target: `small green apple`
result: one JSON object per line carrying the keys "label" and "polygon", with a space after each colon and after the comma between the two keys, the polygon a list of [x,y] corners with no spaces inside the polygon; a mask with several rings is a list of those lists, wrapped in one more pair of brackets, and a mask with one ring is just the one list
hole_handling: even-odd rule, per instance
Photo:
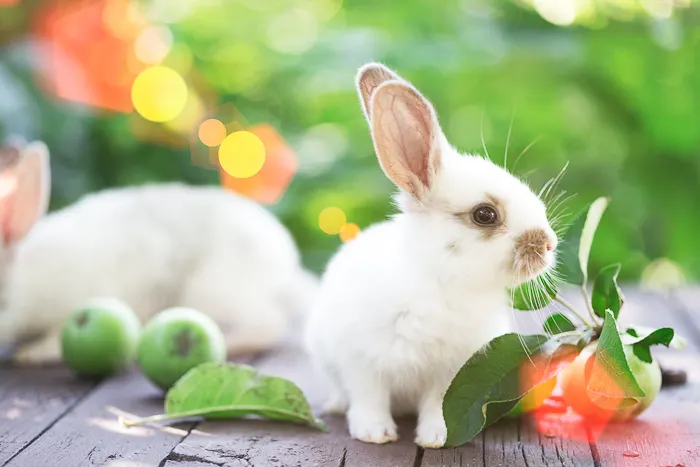
{"label": "small green apple", "polygon": [[224,336],[217,324],[208,316],[195,309],[182,307],[174,307],[160,312],[145,325],[138,347],[138,363],[144,375],[157,386],[166,391],[189,370],[202,363],[209,362],[226,362],[226,348]]}
{"label": "small green apple", "polygon": [[79,375],[90,378],[101,378],[125,369],[134,361],[141,325],[139,320],[131,308],[122,301],[112,298],[95,298],[71,313],[64,325],[61,338],[62,358],[66,365]]}

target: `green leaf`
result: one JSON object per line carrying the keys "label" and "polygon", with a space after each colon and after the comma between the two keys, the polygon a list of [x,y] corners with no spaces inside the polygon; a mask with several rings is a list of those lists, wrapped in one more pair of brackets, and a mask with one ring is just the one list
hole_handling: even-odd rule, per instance
{"label": "green leaf", "polygon": [[645,393],[638,384],[628,364],[614,314],[609,309],[606,313],[602,331],[595,352],[587,363],[587,393],[592,402],[602,407],[609,408],[611,404],[616,405],[636,404],[639,398],[645,397]]}
{"label": "green leaf", "polygon": [[573,323],[567,316],[560,312],[556,312],[548,317],[544,322],[543,328],[546,333],[553,335],[559,334],[565,332],[573,331],[577,328]]}
{"label": "green leaf", "polygon": [[315,417],[302,391],[293,383],[285,379],[261,374],[251,366],[228,363],[204,363],[188,371],[167,393],[165,401],[165,414],[122,423],[130,426],[157,421],[195,417],[203,417],[207,419],[231,419],[254,415],[273,420],[303,423],[325,431],[325,424]]}
{"label": "green leaf", "polygon": [[[627,338],[623,335],[623,341],[625,344],[632,345],[633,352],[638,358],[646,363],[652,363],[652,358],[650,348],[653,345],[662,345],[669,347],[674,338],[675,331],[671,328],[659,328],[642,337],[637,336],[631,339]],[[628,335],[630,335],[628,330]]]}
{"label": "green leaf", "polygon": [[[623,343],[631,345],[657,331],[657,329],[649,327],[635,325],[626,329],[626,335],[623,333]],[[668,346],[669,347],[678,350],[684,349],[687,345],[687,340],[674,332],[673,337]]]}
{"label": "green leaf", "polygon": [[588,261],[595,232],[602,216],[609,203],[609,198],[602,197],[597,199],[575,217],[571,225],[563,237],[559,248],[558,259],[564,282],[581,286],[587,282]]}
{"label": "green leaf", "polygon": [[[541,335],[521,336],[515,333],[509,333],[494,339],[471,357],[459,371],[449,386],[443,401],[443,412],[447,428],[447,446],[456,446],[468,442],[480,433],[484,427],[496,421],[511,410],[528,391],[540,383],[545,378],[523,378],[523,370],[532,370],[536,373],[547,368],[550,360],[532,359],[533,355],[548,342],[548,337]],[[537,362],[533,368],[532,362]]]}
{"label": "green leaf", "polygon": [[530,311],[542,309],[549,305],[558,292],[549,284],[541,282],[537,279],[535,279],[522,284],[512,291],[512,307],[517,310],[522,311]]}
{"label": "green leaf", "polygon": [[617,279],[620,271],[621,265],[618,263],[606,267],[601,270],[595,280],[591,298],[592,306],[596,314],[602,318],[605,318],[605,313],[608,309],[613,312],[615,319],[617,319],[623,303],[623,298],[622,293],[617,283]]}

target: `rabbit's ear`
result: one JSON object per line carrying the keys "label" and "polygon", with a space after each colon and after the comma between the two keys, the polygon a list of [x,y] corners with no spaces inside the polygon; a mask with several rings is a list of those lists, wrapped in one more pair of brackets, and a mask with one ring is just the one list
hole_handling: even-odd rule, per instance
{"label": "rabbit's ear", "polygon": [[381,166],[386,175],[400,188],[412,194],[415,198],[420,199],[423,193],[430,189],[441,162],[441,143],[442,133],[433,107],[417,90],[407,83],[399,81],[387,81],[379,86],[372,96],[371,113],[371,126],[375,149]]}
{"label": "rabbit's ear", "polygon": [[50,176],[49,153],[47,146],[42,142],[36,141],[29,144],[22,149],[22,156],[16,166],[2,174],[2,182],[7,189],[2,189],[0,205],[0,218],[6,243],[14,243],[22,239],[39,219],[44,215],[48,207],[50,192]]}
{"label": "rabbit's ear", "polygon": [[356,85],[364,113],[369,123],[371,123],[371,110],[370,108],[372,95],[379,85],[390,80],[402,80],[399,76],[384,65],[377,63],[368,63],[359,69],[356,79]]}

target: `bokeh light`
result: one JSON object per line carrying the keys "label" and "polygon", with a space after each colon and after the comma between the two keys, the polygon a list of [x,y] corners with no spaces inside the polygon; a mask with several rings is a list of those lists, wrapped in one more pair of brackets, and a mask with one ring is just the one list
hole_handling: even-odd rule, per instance
{"label": "bokeh light", "polygon": [[11,6],[13,6],[19,3],[20,0],[0,0],[0,7]]}
{"label": "bokeh light", "polygon": [[314,14],[307,10],[303,9],[292,9],[282,13],[269,24],[267,32],[268,45],[272,49],[280,53],[293,54],[300,54],[310,49],[317,39],[318,22]]}
{"label": "bokeh light", "polygon": [[264,144],[258,136],[248,131],[237,131],[224,138],[220,145],[218,153],[221,167],[230,175],[236,178],[248,178],[253,176],[259,172],[264,165],[266,156]]}
{"label": "bokeh light", "polygon": [[150,21],[165,23],[178,23],[188,18],[195,11],[198,0],[179,0],[175,1],[169,0],[149,0],[148,2],[144,2],[145,14]]}
{"label": "bokeh light", "polygon": [[33,26],[33,35],[44,45],[38,68],[39,79],[44,88],[60,99],[84,104],[103,109],[121,112],[131,112],[133,108],[130,93],[134,78],[146,67],[135,58],[134,43],[146,24],[129,2],[125,0],[98,0],[91,2],[47,2],[39,7]]}
{"label": "bokeh light", "polygon": [[202,121],[205,113],[205,105],[197,92],[193,89],[189,87],[184,108],[176,117],[163,123],[164,126],[178,133],[190,135],[197,127],[197,124]]}
{"label": "bokeh light", "polygon": [[155,66],[147,69],[137,76],[132,87],[132,101],[135,109],[144,119],[155,122],[165,122],[178,116],[184,108],[187,100],[188,90],[184,79],[175,71],[170,68],[159,66]]}
{"label": "bokeh light", "polygon": [[671,17],[673,13],[674,9],[674,0],[642,0],[641,3],[644,9],[652,16],[659,19],[667,19]]}
{"label": "bokeh light", "polygon": [[226,136],[227,132],[226,127],[219,119],[208,119],[200,124],[198,134],[200,141],[208,147],[214,147],[219,146]]}
{"label": "bokeh light", "polygon": [[534,0],[534,6],[536,10],[541,16],[545,20],[553,24],[564,26],[570,25],[575,21],[577,14],[575,0]]}
{"label": "bokeh light", "polygon": [[137,58],[142,62],[146,64],[155,64],[159,63],[167,56],[171,49],[173,44],[173,35],[169,28],[162,26],[150,26],[142,31],[135,43],[135,53]]}
{"label": "bokeh light", "polygon": [[331,235],[336,235],[340,233],[347,221],[346,215],[343,210],[337,207],[328,207],[323,209],[319,215],[319,226],[324,233]]}
{"label": "bokeh light", "polygon": [[242,115],[236,112],[237,117],[231,123],[227,120],[227,128],[246,128],[263,142],[265,149],[265,160],[262,169],[252,177],[246,178],[237,178],[230,175],[221,167],[220,171],[221,183],[225,188],[251,198],[261,203],[274,204],[280,200],[283,196],[298,170],[298,160],[295,152],[275,128],[269,124],[262,124],[248,128]]}
{"label": "bokeh light", "polygon": [[342,226],[339,235],[342,242],[346,243],[354,239],[359,234],[360,230],[359,226],[354,223],[347,223]]}

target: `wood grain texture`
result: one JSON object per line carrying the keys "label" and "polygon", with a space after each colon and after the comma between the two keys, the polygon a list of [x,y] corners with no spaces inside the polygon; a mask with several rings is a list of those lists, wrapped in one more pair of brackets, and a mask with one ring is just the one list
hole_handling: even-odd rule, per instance
{"label": "wood grain texture", "polygon": [[157,466],[186,435],[191,427],[192,423],[171,427],[150,426],[127,428],[120,426],[118,416],[145,416],[161,413],[163,409],[162,394],[138,373],[132,370],[104,382],[97,387],[68,413],[47,430],[43,435],[14,458],[8,465],[12,467],[71,467],[117,465],[122,460],[127,460],[134,465]]}
{"label": "wood grain texture", "polygon": [[[491,466],[521,466],[525,467],[538,466],[593,466],[593,458],[587,441],[582,443],[565,436],[561,427],[556,431],[552,431],[553,439],[547,439],[539,433],[533,420],[525,418],[519,420],[504,419],[484,432],[485,447],[484,452],[484,465]],[[571,427],[567,427],[567,432],[571,431]],[[579,426],[579,432],[583,432]]]}
{"label": "wood grain texture", "polygon": [[[382,446],[371,445],[352,440],[348,435],[344,417],[328,416],[325,419],[330,433],[323,433],[304,426],[266,421],[209,421],[201,423],[181,444],[174,449],[165,465],[181,465],[177,459],[189,459],[188,462],[203,462],[215,465],[278,466],[368,466],[387,467],[413,465],[417,450],[412,441],[412,426],[405,424],[401,426],[402,439],[398,443]],[[319,413],[326,396],[326,382],[313,369],[306,355],[297,345],[289,344],[258,361],[255,365],[261,372],[289,379],[297,384],[305,393],[315,411]]]}
{"label": "wood grain texture", "polygon": [[5,366],[0,369],[0,465],[3,465],[25,448],[58,420],[88,393],[93,389],[94,383],[78,380],[64,367],[40,368],[17,368]]}

